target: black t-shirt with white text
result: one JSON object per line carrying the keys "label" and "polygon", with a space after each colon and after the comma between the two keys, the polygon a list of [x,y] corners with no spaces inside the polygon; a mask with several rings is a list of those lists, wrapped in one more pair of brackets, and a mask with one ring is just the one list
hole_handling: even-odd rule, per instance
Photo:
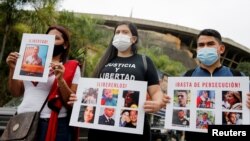
{"label": "black t-shirt with white text", "polygon": [[127,80],[131,80],[148,81],[148,85],[151,86],[149,85],[159,84],[159,81],[156,70],[152,61],[150,58],[146,57],[147,65],[147,69],[146,71],[143,62],[142,56],[138,54],[135,54],[135,55],[128,57],[117,57],[112,60],[107,64],[105,66],[101,72],[100,74],[100,78],[107,79],[112,79]]}

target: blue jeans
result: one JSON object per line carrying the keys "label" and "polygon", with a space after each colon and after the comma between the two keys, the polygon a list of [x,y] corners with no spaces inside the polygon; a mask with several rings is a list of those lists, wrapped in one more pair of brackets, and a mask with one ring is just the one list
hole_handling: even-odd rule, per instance
{"label": "blue jeans", "polygon": [[[71,141],[71,134],[73,130],[72,129],[69,125],[69,121],[68,118],[58,118],[58,124],[56,136],[56,141]],[[48,127],[49,119],[40,119],[39,122],[38,137],[38,141],[45,141],[47,129]]]}

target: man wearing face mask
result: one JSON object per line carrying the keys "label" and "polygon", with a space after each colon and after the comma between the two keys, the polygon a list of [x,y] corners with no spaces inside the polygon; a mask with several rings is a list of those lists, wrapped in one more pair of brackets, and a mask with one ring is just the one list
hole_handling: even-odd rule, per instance
{"label": "man wearing face mask", "polygon": [[[225,46],[223,45],[221,36],[219,32],[215,30],[211,29],[204,29],[198,34],[197,43],[197,58],[199,62],[199,66],[194,69],[190,75],[190,76],[229,76],[233,76],[233,75],[230,68],[227,67],[222,65],[220,61],[221,54],[223,54],[225,50]],[[188,72],[185,75],[185,76],[189,76],[189,75],[186,75]]]}
{"label": "man wearing face mask", "polygon": [[[184,75],[184,76],[188,76],[201,77],[199,76],[206,77],[218,77],[237,76],[243,76],[244,74],[240,72],[238,72],[227,67],[222,65],[220,60],[221,54],[223,54],[225,50],[225,47],[222,42],[222,38],[219,32],[213,29],[204,29],[198,34],[197,39],[197,58],[199,61],[199,66],[194,69],[187,71]],[[197,140],[203,140],[206,134],[202,133],[190,132],[186,132],[186,141]],[[246,103],[248,108],[250,108],[250,93],[248,93],[248,99]]]}

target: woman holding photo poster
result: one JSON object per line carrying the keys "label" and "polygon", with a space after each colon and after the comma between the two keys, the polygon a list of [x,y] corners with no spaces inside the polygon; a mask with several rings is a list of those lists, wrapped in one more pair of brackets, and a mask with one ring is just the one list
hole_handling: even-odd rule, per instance
{"label": "woman holding photo poster", "polygon": [[[105,53],[101,59],[94,72],[94,77],[98,78],[109,79],[135,80],[146,81],[148,82],[148,92],[152,99],[152,101],[146,101],[144,105],[145,112],[151,113],[156,112],[160,110],[162,106],[162,100],[163,96],[159,84],[158,75],[153,63],[150,58],[146,57],[147,69],[145,71],[142,55],[137,54],[137,47],[136,45],[139,39],[137,28],[133,23],[127,22],[121,22],[115,27],[113,39],[111,40],[110,44]],[[96,130],[93,129],[89,130],[88,141],[94,141],[98,140],[96,135],[101,135],[103,140],[114,140],[116,141],[120,139],[129,140],[138,140],[149,141],[151,137],[149,123],[146,116],[144,124],[144,128],[143,135],[132,134],[113,132],[110,131]]]}
{"label": "woman holding photo poster", "polygon": [[[159,81],[155,67],[152,61],[149,57],[145,57],[145,61],[142,55],[137,54],[137,47],[136,45],[139,39],[137,28],[134,24],[129,22],[124,21],[119,23],[114,30],[114,35],[111,41],[109,46],[101,59],[94,72],[94,77],[98,78],[107,79],[134,80],[147,81],[148,85],[147,90],[152,100],[144,102],[144,109],[146,113],[152,113],[159,111],[164,105],[168,101],[168,97],[164,99],[159,85]],[[116,141],[121,139],[126,140],[149,141],[151,140],[151,135],[149,123],[146,115],[144,123],[144,129],[142,135],[117,132],[107,131],[101,130],[89,129],[88,140],[93,141],[99,140],[99,136],[101,136],[103,140]],[[69,100],[73,101],[75,100],[74,93]],[[146,64],[147,65],[147,69],[143,66]]]}
{"label": "woman holding photo poster", "polygon": [[23,96],[23,100],[17,110],[17,114],[21,113],[33,111],[39,111],[48,96],[48,101],[41,112],[40,117],[39,125],[38,130],[39,128],[38,134],[37,132],[38,137],[37,141],[50,141],[54,140],[59,141],[70,141],[73,133],[72,127],[69,126],[69,112],[71,107],[65,103],[69,100],[69,95],[76,92],[78,79],[80,78],[80,68],[77,61],[71,60],[67,60],[68,55],[70,47],[69,36],[68,31],[64,27],[60,26],[50,26],[45,34],[55,35],[55,42],[53,56],[50,70],[50,74],[47,83],[25,81],[12,79],[15,67],[16,62],[19,56],[20,56],[18,52],[11,52],[7,57],[6,61],[9,66],[10,70],[9,75],[8,87],[10,91],[13,96]]}

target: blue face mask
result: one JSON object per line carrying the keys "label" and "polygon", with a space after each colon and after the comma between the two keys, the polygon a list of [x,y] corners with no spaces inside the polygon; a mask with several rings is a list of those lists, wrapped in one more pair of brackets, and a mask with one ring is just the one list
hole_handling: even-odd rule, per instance
{"label": "blue face mask", "polygon": [[217,49],[213,47],[206,47],[199,49],[197,53],[197,57],[199,61],[203,64],[207,66],[211,66],[212,65],[217,61],[219,57],[218,56]]}

